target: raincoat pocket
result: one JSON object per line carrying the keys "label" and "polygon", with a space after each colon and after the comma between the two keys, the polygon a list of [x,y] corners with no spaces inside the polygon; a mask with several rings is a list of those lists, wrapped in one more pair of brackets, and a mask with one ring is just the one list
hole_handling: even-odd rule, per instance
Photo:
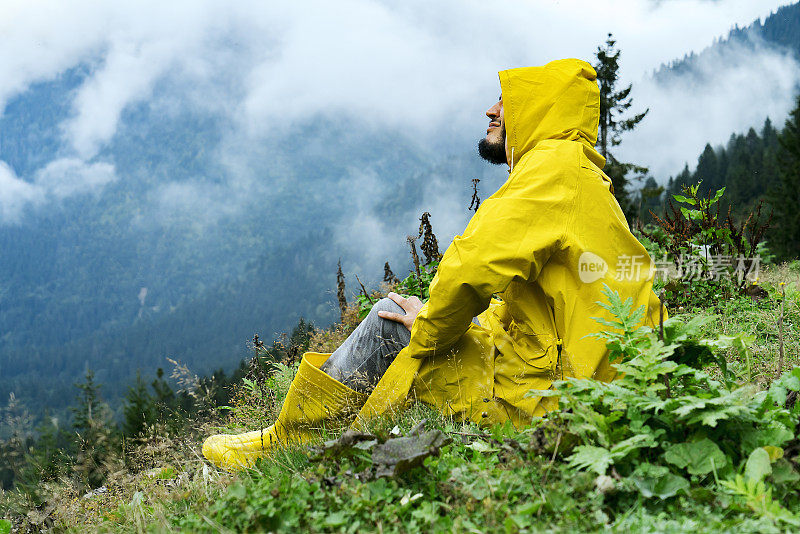
{"label": "raincoat pocket", "polygon": [[526,347],[518,341],[508,346],[514,348],[498,355],[495,361],[495,379],[494,387],[495,397],[506,413],[506,417],[510,419],[515,423],[525,424],[529,423],[531,417],[543,415],[546,409],[540,405],[540,397],[527,397],[527,393],[531,390],[545,390],[551,387],[555,373],[557,358],[557,351],[555,342],[545,348],[530,346]]}
{"label": "raincoat pocket", "polygon": [[506,353],[504,357],[510,360],[518,360],[523,364],[523,374],[528,374],[533,370],[552,373],[555,369],[558,359],[557,354],[558,340],[549,335],[538,335],[516,322],[512,322],[509,328],[508,336],[512,350],[501,351]]}

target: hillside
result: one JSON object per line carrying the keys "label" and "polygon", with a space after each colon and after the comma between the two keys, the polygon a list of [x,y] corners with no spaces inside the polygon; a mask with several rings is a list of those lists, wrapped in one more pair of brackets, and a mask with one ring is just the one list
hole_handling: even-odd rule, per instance
{"label": "hillside", "polygon": [[[203,414],[174,426],[164,422],[145,428],[119,452],[87,440],[76,462],[47,456],[43,442],[31,450],[46,474],[33,485],[0,493],[4,514],[0,526],[22,532],[49,528],[74,532],[206,531],[239,532],[269,531],[352,532],[376,528],[384,532],[445,531],[573,532],[630,531],[693,531],[781,532],[800,524],[800,503],[797,499],[800,405],[794,401],[800,388],[800,291],[800,262],[764,267],[759,278],[767,297],[758,299],[733,291],[728,282],[686,281],[685,292],[671,304],[671,319],[663,326],[667,342],[659,345],[657,332],[603,330],[617,351],[629,344],[616,363],[628,365],[627,376],[608,386],[589,380],[557,382],[567,413],[538,420],[524,430],[505,425],[483,428],[442,416],[420,403],[372,423],[351,441],[337,441],[338,431],[328,429],[311,445],[279,449],[247,471],[229,472],[211,467],[198,455],[203,438],[212,433],[257,429],[273,423],[296,369],[299,354],[258,351],[228,410]],[[330,351],[357,325],[358,309],[353,307],[342,324],[307,338],[301,350]],[[418,461],[386,465],[386,452],[402,444]],[[614,313],[625,318],[625,307],[611,301]],[[101,428],[90,426],[84,431],[103,436]],[[783,349],[786,356],[779,367],[775,357]],[[777,334],[774,325],[784,323],[787,329]]]}
{"label": "hillside", "polygon": [[[71,191],[55,188],[44,208],[28,205],[18,213],[4,206],[0,236],[0,405],[12,394],[39,418],[47,409],[67,420],[75,386],[87,369],[93,370],[119,416],[122,398],[139,370],[149,379],[173,357],[202,375],[223,367],[230,372],[246,353],[246,341],[258,332],[264,340],[293,327],[300,315],[323,327],[335,319],[335,265],[341,257],[350,288],[358,287],[353,274],[366,283],[379,281],[384,260],[398,270],[406,268],[404,234],[415,232],[419,213],[430,210],[439,235],[448,237],[463,228],[468,218],[471,178],[480,178],[484,197],[503,182],[505,171],[484,166],[471,151],[472,135],[447,133],[447,140],[436,146],[421,146],[405,132],[365,121],[349,128],[347,111],[327,117],[315,116],[280,128],[286,144],[243,142],[229,116],[213,106],[197,106],[187,89],[176,89],[177,79],[168,75],[154,86],[152,97],[122,110],[116,134],[82,165],[76,165],[74,148],[65,140],[64,129],[72,117],[71,98],[104,63],[96,56],[50,80],[40,81],[9,99],[0,120],[0,158],[15,176],[30,184],[54,179],[57,170],[86,174],[85,190]],[[714,50],[759,35],[764,42],[796,49],[797,3],[713,45]],[[690,75],[692,56],[661,70],[676,75]],[[89,172],[110,168],[114,171],[102,188],[86,185],[101,178]]]}
{"label": "hillside", "polygon": [[682,58],[674,60],[668,64],[659,66],[654,72],[654,76],[658,81],[668,83],[672,77],[689,77],[698,78],[704,76],[705,69],[699,67],[702,63],[709,64],[708,59],[719,57],[725,54],[725,50],[741,48],[747,50],[762,46],[772,47],[789,53],[800,59],[800,3],[795,3],[778,8],[773,14],[761,21],[760,19],[743,28],[736,27],[730,30],[727,36],[717,40],[711,45],[698,53],[690,52]]}
{"label": "hillside", "polygon": [[[147,374],[167,365],[166,357],[184,362],[201,375],[220,368],[231,370],[246,353],[245,342],[258,332],[265,340],[295,324],[300,316],[324,325],[333,320],[336,261],[341,257],[354,285],[353,270],[364,282],[381,278],[381,265],[404,248],[403,239],[378,244],[385,255],[352,254],[374,245],[362,229],[347,242],[345,224],[349,219],[380,214],[386,226],[405,216],[411,207],[433,203],[422,196],[433,181],[451,189],[454,201],[469,205],[470,183],[461,183],[462,176],[482,176],[487,171],[475,156],[425,161],[418,148],[392,133],[353,134],[324,119],[295,127],[298,144],[275,159],[268,146],[254,156],[240,197],[227,202],[232,170],[220,168],[217,156],[226,127],[221,118],[185,110],[166,115],[155,105],[143,105],[125,111],[122,124],[109,147],[96,156],[95,161],[113,165],[117,179],[100,190],[69,196],[43,210],[28,209],[20,222],[0,226],[0,371],[4,378],[0,391],[4,403],[11,391],[36,415],[47,408],[63,417],[74,395],[73,386],[88,368],[93,370],[116,409],[138,369]],[[21,177],[41,172],[40,166],[62,153],[56,125],[69,113],[60,96],[72,91],[88,72],[88,67],[68,72],[55,81],[39,84],[10,101],[0,122],[0,155]],[[369,168],[369,180],[395,184],[395,188],[373,187],[374,194],[351,182],[360,177],[357,168]],[[346,159],[312,147],[331,144],[353,147]],[[418,223],[409,217],[407,232],[414,232]],[[370,194],[368,206],[360,197]]]}

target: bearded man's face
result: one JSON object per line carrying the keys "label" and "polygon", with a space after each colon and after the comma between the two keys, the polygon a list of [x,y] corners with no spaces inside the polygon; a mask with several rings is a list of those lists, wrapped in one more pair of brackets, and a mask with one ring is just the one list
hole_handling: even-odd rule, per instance
{"label": "bearded man's face", "polygon": [[486,111],[486,115],[490,118],[490,121],[486,137],[480,140],[478,144],[478,150],[480,157],[494,164],[507,164],[506,149],[506,133],[504,121],[504,116],[502,100],[502,95],[499,101]]}

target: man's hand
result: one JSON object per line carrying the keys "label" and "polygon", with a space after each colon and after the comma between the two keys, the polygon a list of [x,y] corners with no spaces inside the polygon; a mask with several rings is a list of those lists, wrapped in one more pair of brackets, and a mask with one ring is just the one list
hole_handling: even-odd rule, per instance
{"label": "man's hand", "polygon": [[391,291],[387,296],[401,307],[405,311],[405,315],[403,314],[385,311],[378,311],[378,316],[382,318],[398,322],[406,326],[409,331],[411,331],[413,323],[423,304],[420,299],[415,296],[407,298]]}

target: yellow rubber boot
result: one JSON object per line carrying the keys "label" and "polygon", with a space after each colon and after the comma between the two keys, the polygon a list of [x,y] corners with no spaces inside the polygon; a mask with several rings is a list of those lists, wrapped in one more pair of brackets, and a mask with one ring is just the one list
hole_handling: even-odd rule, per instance
{"label": "yellow rubber boot", "polygon": [[331,354],[305,353],[297,373],[290,387],[276,422],[268,428],[235,435],[218,434],[207,438],[203,445],[202,452],[207,459],[222,468],[237,469],[252,466],[258,458],[277,446],[293,443],[305,443],[319,438],[322,428],[339,428],[349,424],[367,399],[367,395],[353,390],[323,372],[320,367]]}

